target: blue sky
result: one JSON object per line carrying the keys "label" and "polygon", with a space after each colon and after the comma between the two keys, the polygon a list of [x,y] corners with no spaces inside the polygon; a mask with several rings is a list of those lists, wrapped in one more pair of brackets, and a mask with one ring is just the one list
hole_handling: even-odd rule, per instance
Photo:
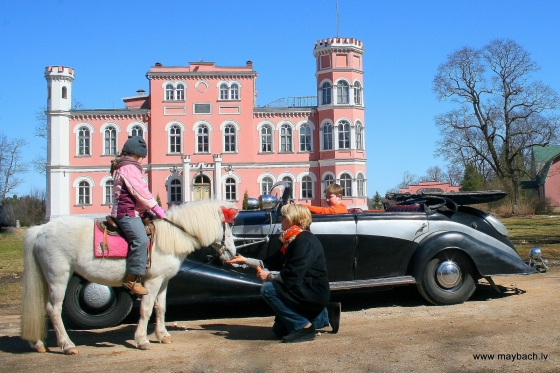
{"label": "blue sky", "polygon": [[[87,108],[122,108],[122,97],[133,96],[138,88],[149,89],[145,74],[156,61],[168,65],[187,65],[202,58],[226,66],[237,66],[251,60],[257,73],[258,104],[262,105],[282,97],[315,95],[315,65],[312,51],[316,40],[337,36],[336,0],[280,1],[257,0],[213,1],[121,0],[117,1],[22,0],[0,2],[0,131],[11,138],[27,138],[30,144],[24,158],[29,161],[42,151],[43,140],[32,137],[36,125],[35,112],[46,105],[46,83],[42,72],[47,65],[71,66],[77,71],[72,95]],[[339,0],[339,33],[341,37],[354,37],[364,42],[364,85],[368,194],[371,198],[377,190],[382,194],[399,183],[405,171],[421,177],[430,166],[446,167],[446,160],[434,155],[435,143],[439,137],[434,121],[435,115],[449,110],[449,104],[438,102],[432,90],[432,81],[438,66],[446,60],[447,55],[464,46],[479,48],[496,38],[509,38],[523,46],[542,69],[534,76],[560,93],[560,48],[558,42],[560,31],[560,2],[553,0],[518,1],[514,0],[416,1]],[[25,175],[25,182],[16,192],[21,195],[33,188],[44,188],[44,176],[31,172]]]}

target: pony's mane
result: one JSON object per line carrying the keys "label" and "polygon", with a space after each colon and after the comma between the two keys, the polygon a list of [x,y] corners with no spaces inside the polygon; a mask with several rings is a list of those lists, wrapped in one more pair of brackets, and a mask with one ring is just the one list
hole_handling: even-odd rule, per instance
{"label": "pony's mane", "polygon": [[229,203],[216,200],[201,200],[171,207],[166,213],[166,218],[185,229],[187,233],[163,220],[156,220],[156,246],[158,250],[166,254],[189,254],[197,248],[209,246],[217,239],[222,237],[222,229],[223,213],[220,206],[231,207]]}

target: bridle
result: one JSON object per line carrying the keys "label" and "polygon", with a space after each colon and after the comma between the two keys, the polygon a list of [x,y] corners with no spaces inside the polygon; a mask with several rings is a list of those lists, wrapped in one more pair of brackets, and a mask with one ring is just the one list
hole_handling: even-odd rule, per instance
{"label": "bridle", "polygon": [[[218,253],[213,256],[208,258],[209,262],[214,260],[216,257],[221,256],[231,259],[231,253],[225,247],[225,242],[226,224],[230,224],[224,221],[222,224],[222,229],[223,233],[221,242],[219,244],[215,242],[211,245],[213,249]],[[162,218],[162,220],[179,229],[185,233],[191,236],[183,227],[172,221],[166,218]]]}

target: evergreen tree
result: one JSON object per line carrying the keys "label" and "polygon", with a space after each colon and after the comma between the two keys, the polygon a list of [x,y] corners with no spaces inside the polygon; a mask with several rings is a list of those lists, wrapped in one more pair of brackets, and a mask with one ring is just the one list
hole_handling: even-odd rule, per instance
{"label": "evergreen tree", "polygon": [[477,191],[485,189],[485,184],[483,176],[477,171],[474,165],[468,164],[465,169],[464,174],[463,180],[461,183],[461,191]]}

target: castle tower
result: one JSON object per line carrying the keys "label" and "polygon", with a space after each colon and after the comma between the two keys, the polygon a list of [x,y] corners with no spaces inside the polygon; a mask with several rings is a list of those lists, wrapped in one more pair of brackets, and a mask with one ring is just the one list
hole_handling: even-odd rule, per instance
{"label": "castle tower", "polygon": [[70,184],[69,180],[70,150],[70,114],[72,98],[72,83],[74,79],[74,70],[68,67],[58,66],[47,66],[44,73],[47,83],[47,164],[46,172],[47,182],[46,189],[47,195],[46,220],[60,216],[70,214]]}
{"label": "castle tower", "polygon": [[320,168],[321,180],[334,178],[334,182],[341,184],[345,188],[345,196],[366,197],[365,176],[365,120],[363,68],[363,43],[357,39],[336,37],[317,41],[313,53],[316,59],[316,80],[317,84],[319,137],[318,141],[321,151],[319,164]]}

